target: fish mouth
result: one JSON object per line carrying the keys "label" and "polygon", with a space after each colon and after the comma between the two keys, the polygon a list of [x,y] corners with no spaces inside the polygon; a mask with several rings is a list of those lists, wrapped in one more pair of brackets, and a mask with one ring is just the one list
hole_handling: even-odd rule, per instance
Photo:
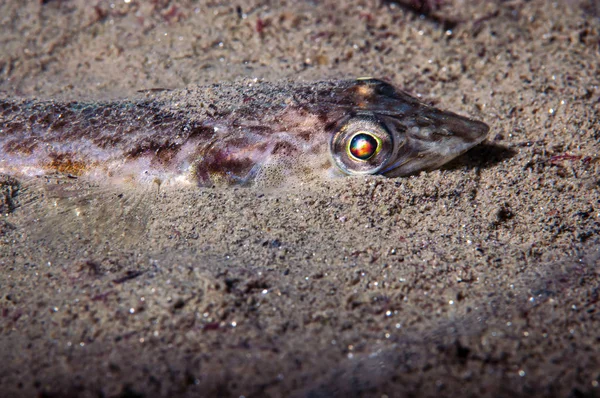
{"label": "fish mouth", "polygon": [[485,140],[489,131],[489,126],[482,122],[474,120],[452,113],[431,109],[430,112],[406,122],[401,130],[395,128],[395,138],[401,143],[394,159],[379,172],[389,177],[394,177],[410,175],[422,170],[431,170],[437,168],[468,151]]}

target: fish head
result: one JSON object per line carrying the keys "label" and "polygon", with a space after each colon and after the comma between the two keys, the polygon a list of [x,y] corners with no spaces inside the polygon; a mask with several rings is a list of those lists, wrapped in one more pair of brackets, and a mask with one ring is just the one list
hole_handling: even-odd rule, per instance
{"label": "fish head", "polygon": [[331,160],[343,173],[351,175],[382,174],[390,177],[410,175],[422,170],[430,170],[439,167],[465,152],[485,139],[490,128],[484,123],[449,112],[440,110],[423,103],[410,95],[381,80],[367,78],[356,80],[338,93],[338,105],[343,106],[348,110],[336,125],[329,144]]}

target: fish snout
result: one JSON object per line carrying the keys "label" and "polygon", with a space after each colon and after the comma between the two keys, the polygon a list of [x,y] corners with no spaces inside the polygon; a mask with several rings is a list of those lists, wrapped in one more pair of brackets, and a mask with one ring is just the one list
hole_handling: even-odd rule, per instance
{"label": "fish snout", "polygon": [[436,110],[431,110],[427,115],[414,118],[407,123],[401,131],[396,131],[396,139],[402,143],[396,154],[396,158],[390,161],[381,174],[392,177],[410,175],[422,170],[431,170],[441,166],[464,153],[484,140],[489,132],[489,126],[485,123],[467,118],[453,113]]}

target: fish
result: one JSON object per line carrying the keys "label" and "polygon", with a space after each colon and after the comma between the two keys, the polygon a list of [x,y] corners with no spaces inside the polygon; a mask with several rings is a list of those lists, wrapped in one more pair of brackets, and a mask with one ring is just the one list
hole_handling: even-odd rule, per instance
{"label": "fish", "polygon": [[490,129],[485,123],[432,107],[385,81],[372,78],[308,82],[283,81],[271,82],[252,79],[172,90],[147,90],[133,98],[111,101],[69,101],[0,98],[0,174],[29,177],[57,173],[70,176],[139,183],[173,182],[196,185],[200,187],[261,184],[278,185],[291,179],[308,180],[318,177],[334,177],[377,174],[389,177],[400,177],[438,168],[482,142]]}

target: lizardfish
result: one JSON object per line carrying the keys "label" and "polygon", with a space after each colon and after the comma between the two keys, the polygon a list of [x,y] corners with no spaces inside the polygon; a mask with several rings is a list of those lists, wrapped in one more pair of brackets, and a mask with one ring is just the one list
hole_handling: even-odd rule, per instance
{"label": "lizardfish", "polygon": [[249,80],[176,90],[151,90],[133,99],[114,101],[47,101],[32,99],[0,99],[0,174],[33,176],[54,173],[134,181],[181,181],[201,186],[251,184],[258,181],[279,182],[293,177],[380,174],[391,177],[403,176],[439,167],[483,141],[490,128],[484,123],[431,107],[388,83],[377,79],[361,79],[301,83],[289,81],[275,82]]}

